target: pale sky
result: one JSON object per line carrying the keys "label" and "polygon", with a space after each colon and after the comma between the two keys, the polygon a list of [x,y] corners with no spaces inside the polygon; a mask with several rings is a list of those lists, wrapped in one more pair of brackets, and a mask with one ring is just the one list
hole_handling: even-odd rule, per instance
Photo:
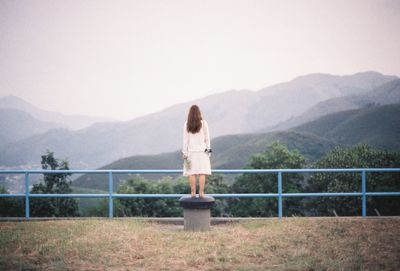
{"label": "pale sky", "polygon": [[16,95],[46,110],[52,110],[67,114],[79,114],[105,116],[126,120],[157,111],[176,103],[185,102],[223,91],[234,89],[258,90],[275,83],[290,80],[297,76],[317,72],[336,74],[340,75],[372,70],[391,75],[400,75],[400,1],[367,0],[353,1],[304,1],[196,0],[169,1],[70,0],[34,0],[16,1],[0,0],[0,97],[11,94]]}

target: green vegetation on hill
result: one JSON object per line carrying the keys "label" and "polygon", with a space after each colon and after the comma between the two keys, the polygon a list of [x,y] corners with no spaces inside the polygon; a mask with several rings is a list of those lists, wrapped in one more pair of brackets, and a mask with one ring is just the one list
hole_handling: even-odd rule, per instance
{"label": "green vegetation on hill", "polygon": [[[400,168],[400,152],[374,149],[362,143],[351,148],[335,148],[319,160],[315,165],[316,168]],[[360,172],[342,173],[325,173],[311,174],[306,190],[310,192],[361,192],[361,177]],[[341,216],[356,216],[361,214],[361,197],[323,197],[313,199],[307,198],[303,202],[307,210],[311,211],[320,216],[329,215],[334,209]],[[396,192],[400,191],[400,172],[366,172],[366,183],[367,191],[372,192],[382,192],[387,191]],[[400,207],[400,196],[395,196],[373,197],[369,196],[367,199],[367,215],[375,215],[375,208],[383,215],[399,215]]]}
{"label": "green vegetation on hill", "polygon": [[[72,198],[32,198],[30,201],[30,212],[33,217],[70,217],[79,216],[78,206],[76,200]],[[71,187],[70,189],[71,182],[68,177],[72,173],[52,173],[50,174],[44,174],[43,182],[33,185],[30,193],[35,194],[68,194],[72,192]],[[56,159],[53,152],[47,151],[47,153],[41,156],[42,169],[47,170],[69,170],[68,161]]]}
{"label": "green vegetation on hill", "polygon": [[[83,217],[98,216],[98,211],[97,213],[96,211],[94,215],[94,209],[95,210],[104,203],[105,199],[101,198],[77,198],[76,201],[78,205],[79,214]],[[94,189],[90,189],[88,188],[71,186],[71,193],[92,194],[107,194],[108,192],[109,191]],[[103,215],[107,217],[107,214]]]}
{"label": "green vegetation on hill", "polygon": [[[327,153],[313,165],[318,168],[400,168],[400,152],[373,149],[367,145],[357,145],[350,148],[337,147]],[[360,191],[360,172],[355,173],[331,173],[283,174],[283,193],[312,192],[349,192]],[[338,197],[323,198],[285,198],[283,215],[310,216],[319,216],[332,215],[334,210],[340,215],[360,215],[360,197]],[[213,174],[207,178],[205,193],[209,194],[244,193],[277,193],[277,175],[268,173],[258,174],[247,174],[240,175],[233,179],[233,183],[228,183],[223,175]],[[74,199],[53,198],[49,199],[35,199],[31,200],[32,216],[72,216],[76,215],[95,216],[105,216],[108,212],[107,199],[96,199],[91,202],[79,201],[79,213]],[[233,198],[226,199],[217,199],[212,211],[213,216],[277,216],[277,198],[255,198],[251,199]],[[116,216],[178,216],[182,211],[175,199],[122,199],[114,199],[114,212]],[[170,178],[163,178],[156,181],[150,181],[142,176],[129,176],[124,182],[120,183],[114,191],[121,194],[189,194],[189,186],[187,178],[182,176],[174,180]],[[251,156],[245,168],[302,168],[307,165],[305,157],[297,150],[290,150],[283,144],[275,141],[265,147],[264,151]],[[64,174],[45,174],[47,182],[36,185],[32,191],[38,193],[68,193],[75,192],[94,193],[107,193],[103,191],[76,187],[72,191],[64,180]],[[367,180],[368,191],[400,191],[399,177],[400,173],[368,173]],[[368,197],[368,214],[373,216],[375,208],[383,215],[399,215],[400,205],[400,197]],[[0,200],[0,215],[9,215],[9,208],[13,208],[14,200],[5,198]],[[21,205],[18,210],[24,210]]]}
{"label": "green vegetation on hill", "polygon": [[[267,145],[275,141],[278,141],[288,146],[289,150],[298,149],[310,163],[315,161],[336,145],[330,141],[312,134],[308,134],[295,131],[282,131],[262,134],[244,134],[219,137],[212,141],[213,154],[211,158],[212,167],[216,169],[228,169],[241,168],[245,167],[252,155],[263,151]],[[154,155],[141,155],[124,158],[102,167],[99,169],[178,169],[182,168],[182,162],[179,151]],[[108,176],[105,174],[85,174],[74,180],[74,186],[107,190],[108,188]],[[156,180],[164,176],[169,176],[174,177],[181,176],[181,174],[147,174],[143,176],[150,180]],[[125,174],[114,174],[114,190],[116,190],[120,181],[125,180],[130,177]]]}
{"label": "green vegetation on hill", "polygon": [[[108,165],[102,167],[99,169],[171,169],[176,169],[181,167],[182,161],[179,152],[172,152],[170,153],[166,153],[155,155],[139,155],[120,159]],[[75,187],[83,187],[93,189],[108,190],[108,174],[84,174],[76,179],[73,183]],[[132,174],[113,174],[113,188],[115,192],[117,190],[120,182],[129,178],[132,177]],[[145,174],[146,179],[155,180],[159,179],[164,176],[178,177],[178,174]]]}
{"label": "green vegetation on hill", "polygon": [[348,145],[352,145],[360,143],[366,143],[372,146],[382,149],[389,149],[400,150],[400,104],[391,104],[393,105],[373,106],[355,110],[350,110],[327,115],[316,120],[291,129],[301,132],[308,132],[338,143]]}
{"label": "green vegetation on hill", "polygon": [[[297,150],[289,151],[286,146],[274,141],[273,143],[268,146],[264,152],[253,156],[250,160],[247,168],[255,169],[282,168],[303,168],[306,163],[305,159]],[[230,213],[234,216],[276,216],[278,206],[276,198],[233,198],[230,202]],[[238,176],[232,186],[232,193],[275,193],[278,189],[277,178],[276,174],[243,174]],[[283,176],[284,188],[284,193],[293,193],[300,192],[304,184],[304,176],[300,174],[286,174]],[[290,216],[294,214],[298,215],[302,213],[301,206],[297,206],[297,208],[293,207],[285,211],[285,216]],[[286,204],[295,206],[296,199],[286,199]]]}
{"label": "green vegetation on hill", "polygon": [[[400,167],[400,153],[378,150],[365,145],[357,145],[350,148],[334,148],[316,162],[315,166],[319,168],[360,168],[364,167],[381,168]],[[360,172],[355,173],[335,173],[283,174],[283,193],[314,192],[345,192],[360,191]],[[333,209],[339,215],[361,215],[361,206],[360,197],[338,197],[292,198],[284,198],[283,216],[326,216],[333,215]],[[223,176],[214,174],[206,178],[206,194],[221,193],[277,193],[277,175],[265,173],[261,174],[252,174],[248,173],[239,175],[234,179],[232,184],[228,184]],[[272,216],[277,216],[277,198],[228,198],[226,199],[217,199],[216,204],[212,209],[212,215],[217,216],[259,216],[263,217]],[[115,199],[114,211],[117,216],[176,216],[182,213],[176,200],[166,199]],[[266,147],[264,151],[252,156],[246,168],[258,169],[273,168],[304,168],[306,164],[305,157],[297,150],[289,150],[283,143],[273,142]],[[157,181],[150,181],[141,176],[136,176],[125,181],[119,185],[117,193],[128,194],[171,194],[189,194],[189,187],[187,179],[183,176],[174,181],[168,177]],[[367,183],[368,191],[400,191],[400,185],[398,181],[400,173],[373,173],[367,175]],[[400,197],[368,197],[368,215],[375,215],[375,208],[383,215],[398,215],[400,208]],[[106,216],[108,209],[107,200],[103,200],[102,204],[91,211],[91,215]]]}
{"label": "green vegetation on hill", "polygon": [[[30,216],[35,217],[75,217],[80,215],[77,202],[74,198],[52,197],[39,198],[35,197],[30,199],[29,204]],[[71,182],[68,177],[72,173],[50,173],[48,174],[43,174],[43,180],[36,184],[34,184],[30,192],[32,194],[69,194],[73,191],[70,186]],[[0,216],[17,216],[21,217],[24,212],[25,206],[25,202],[19,198],[0,198]],[[41,156],[41,164],[43,170],[69,170],[68,161],[56,159],[53,152],[47,151],[47,154]],[[0,193],[9,193],[6,189],[0,187]]]}
{"label": "green vegetation on hill", "polygon": [[[19,198],[12,198],[0,197],[0,216],[7,217],[23,217],[25,213],[24,212],[23,206],[24,204],[23,199]],[[9,192],[2,186],[0,186],[0,194],[9,194]]]}
{"label": "green vegetation on hill", "polygon": [[216,154],[214,161],[217,162],[213,164],[215,168],[243,168],[248,162],[252,155],[263,151],[265,147],[275,141],[278,141],[284,144],[291,150],[297,149],[303,154],[309,163],[313,163],[314,162],[337,144],[316,135],[293,131],[280,131],[268,133],[252,134],[234,135],[221,137],[214,140],[213,143]]}

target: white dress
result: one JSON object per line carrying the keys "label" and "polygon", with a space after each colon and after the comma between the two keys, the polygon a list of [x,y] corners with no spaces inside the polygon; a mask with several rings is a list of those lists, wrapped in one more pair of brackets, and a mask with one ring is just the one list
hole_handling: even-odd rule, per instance
{"label": "white dress", "polygon": [[211,167],[210,158],[209,154],[205,152],[205,148],[210,149],[210,139],[208,125],[206,121],[202,119],[202,126],[199,131],[200,132],[195,133],[187,132],[187,121],[185,121],[183,129],[183,144],[182,153],[187,156],[190,163],[189,167],[184,162],[183,172],[183,176],[189,176],[195,174],[200,174],[211,175]]}

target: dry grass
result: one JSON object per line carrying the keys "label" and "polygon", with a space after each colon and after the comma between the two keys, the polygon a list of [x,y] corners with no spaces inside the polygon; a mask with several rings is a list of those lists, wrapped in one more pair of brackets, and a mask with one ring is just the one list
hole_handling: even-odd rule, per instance
{"label": "dry grass", "polygon": [[7,270],[182,270],[400,270],[400,218],[367,219],[357,218],[290,218],[281,220],[270,219],[213,226],[210,232],[187,232],[182,230],[182,226],[163,225],[152,222],[125,220],[78,220],[15,222],[0,222],[0,268]]}

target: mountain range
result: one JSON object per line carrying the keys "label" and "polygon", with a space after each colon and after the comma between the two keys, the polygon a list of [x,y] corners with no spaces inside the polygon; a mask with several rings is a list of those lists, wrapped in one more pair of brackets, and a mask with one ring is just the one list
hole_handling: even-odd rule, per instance
{"label": "mountain range", "polygon": [[[180,148],[183,124],[191,104],[198,104],[203,112],[203,117],[208,120],[211,136],[216,143],[225,136],[248,137],[257,142],[250,134],[256,133],[256,137],[271,131],[276,131],[275,135],[282,133],[295,139],[299,134],[304,135],[303,131],[282,131],[314,120],[325,115],[349,109],[359,109],[372,104],[380,105],[396,103],[400,96],[399,78],[374,72],[363,72],[350,75],[341,76],[325,74],[312,74],[301,76],[290,81],[267,87],[257,91],[243,90],[231,90],[188,102],[171,106],[161,111],[128,121],[115,121],[97,122],[85,128],[74,130],[65,127],[42,128],[45,132],[38,132],[26,138],[19,139],[0,145],[0,166],[7,167],[23,166],[40,167],[40,156],[48,149],[55,152],[56,157],[70,160],[70,168],[96,168],[113,162],[118,159],[135,155],[148,155],[175,151]],[[326,146],[338,143],[328,138],[320,137]],[[42,119],[35,115],[41,121],[46,122],[50,119]],[[227,154],[227,160],[233,159]],[[46,125],[56,125],[52,122]],[[273,137],[274,133],[267,136]],[[314,140],[317,135],[313,134]]]}
{"label": "mountain range", "polygon": [[[320,117],[313,121],[286,130],[270,132],[221,136],[212,140],[211,144],[214,151],[211,160],[213,168],[226,169],[244,168],[250,160],[251,156],[264,151],[268,145],[274,141],[278,141],[286,145],[291,150],[298,150],[306,159],[309,165],[316,161],[334,147],[340,146],[344,147],[362,143],[368,144],[376,148],[390,150],[400,150],[400,103],[380,106],[372,105],[363,108],[337,112]],[[101,167],[100,169],[176,169],[182,168],[182,161],[179,150],[172,152],[153,155],[139,155],[123,158]],[[74,186],[107,190],[108,181],[107,174],[88,174],[78,177],[74,182]],[[126,175],[119,174],[114,177],[114,190],[120,181],[126,179]],[[145,179],[159,179],[161,175],[153,174],[145,174]]]}
{"label": "mountain range", "polygon": [[316,119],[319,117],[332,113],[353,109],[358,109],[370,105],[383,105],[387,104],[400,103],[400,79],[395,79],[381,85],[365,93],[342,96],[325,100],[316,104],[303,113],[296,117],[291,118],[274,126],[263,129],[263,131],[269,131],[287,129]]}

